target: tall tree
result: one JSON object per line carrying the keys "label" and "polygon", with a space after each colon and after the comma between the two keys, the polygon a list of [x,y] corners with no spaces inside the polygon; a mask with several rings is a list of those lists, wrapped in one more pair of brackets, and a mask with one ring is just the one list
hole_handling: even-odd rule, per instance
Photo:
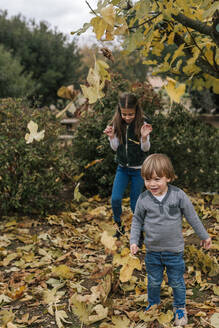
{"label": "tall tree", "polygon": [[78,49],[74,41],[69,42],[68,38],[64,35],[56,30],[51,30],[48,24],[44,22],[36,24],[34,20],[28,21],[19,15],[8,19],[6,11],[0,13],[0,44],[3,44],[6,49],[10,50],[13,56],[19,59],[22,66],[23,66],[24,72],[32,73],[32,77],[37,83],[37,87],[34,93],[35,98],[41,98],[43,102],[49,103],[56,100],[59,87],[65,84],[72,84],[79,85],[80,69],[80,57]]}
{"label": "tall tree", "polygon": [[33,93],[35,89],[36,85],[32,79],[30,74],[23,73],[23,67],[20,63],[18,59],[12,57],[11,53],[5,49],[4,49],[3,45],[0,45],[0,98],[17,97],[26,97]]}
{"label": "tall tree", "polygon": [[[145,64],[154,66],[153,73],[158,74],[165,72],[170,73],[174,78],[197,90],[201,90],[205,88],[213,89],[214,93],[219,93],[219,2],[211,0],[140,0],[132,2],[128,0],[99,0],[96,8],[90,7],[94,16],[89,23],[86,24],[79,30],[75,32],[79,35],[84,32],[90,27],[92,27],[98,40],[112,41],[117,36],[121,36],[122,46],[127,54],[133,52],[137,48],[144,59]],[[155,58],[149,61],[149,55],[153,55]]]}

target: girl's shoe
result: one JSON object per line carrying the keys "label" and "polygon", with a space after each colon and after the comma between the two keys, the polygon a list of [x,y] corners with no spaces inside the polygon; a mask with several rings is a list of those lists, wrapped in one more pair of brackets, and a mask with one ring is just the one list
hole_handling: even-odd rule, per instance
{"label": "girl's shoe", "polygon": [[120,227],[119,225],[115,234],[112,236],[118,239],[120,239],[121,236],[125,234],[125,230],[123,225],[120,225]]}
{"label": "girl's shoe", "polygon": [[187,313],[186,308],[175,308],[174,306],[173,310],[174,314],[174,324],[177,326],[185,326],[188,322]]}

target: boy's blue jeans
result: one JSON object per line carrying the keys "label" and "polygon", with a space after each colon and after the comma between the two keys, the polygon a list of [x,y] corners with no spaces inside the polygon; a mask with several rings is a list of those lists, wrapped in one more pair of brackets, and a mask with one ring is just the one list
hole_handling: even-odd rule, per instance
{"label": "boy's blue jeans", "polygon": [[144,183],[144,181],[141,176],[141,169],[137,169],[122,167],[119,165],[117,169],[113,185],[111,200],[112,207],[114,218],[115,223],[120,223],[121,221],[120,217],[122,213],[122,200],[125,190],[127,187],[129,182],[131,182],[130,193],[130,203],[132,212],[134,213],[135,208],[137,200],[139,196],[143,189]]}
{"label": "boy's blue jeans", "polygon": [[173,306],[177,308],[185,308],[186,298],[186,290],[185,286],[184,277],[185,266],[183,256],[183,252],[178,253],[166,252],[150,252],[150,251],[146,253],[145,259],[146,269],[148,276],[148,301],[150,305],[159,304],[160,302],[160,290],[161,284],[163,280],[163,274],[165,267],[167,272],[168,280],[168,284],[172,287],[174,299]]}

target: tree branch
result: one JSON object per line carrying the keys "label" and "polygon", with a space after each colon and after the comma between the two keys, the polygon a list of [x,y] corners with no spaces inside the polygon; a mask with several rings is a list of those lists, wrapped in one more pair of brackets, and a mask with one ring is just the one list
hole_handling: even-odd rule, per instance
{"label": "tree branch", "polygon": [[189,27],[203,34],[205,34],[211,36],[212,30],[210,26],[206,25],[206,24],[196,20],[194,20],[180,13],[181,14],[176,15],[172,15],[173,18],[178,22],[187,27]]}
{"label": "tree branch", "polygon": [[143,25],[152,21],[156,18],[161,15],[161,13],[157,13],[156,15],[151,18],[144,21],[140,24],[132,27],[129,27],[128,30],[136,29],[137,28]]}
{"label": "tree branch", "polygon": [[[201,68],[202,71],[212,76],[213,76],[218,79],[219,77],[219,72],[215,70],[213,66],[212,66],[202,58],[199,55],[199,57],[196,61],[196,65]],[[182,37],[182,36],[177,33],[176,32],[174,40],[175,44],[179,46],[182,44],[188,45]],[[186,52],[188,56],[191,56],[191,52],[188,47],[184,48],[185,54]]]}
{"label": "tree branch", "polygon": [[213,32],[213,27],[201,22],[197,20],[194,20],[188,17],[181,13],[177,14],[179,15],[172,15],[172,16],[174,19],[175,20],[183,25],[183,26],[192,28],[194,30],[202,34],[204,34],[210,36],[217,45],[219,48],[219,40],[214,37]]}
{"label": "tree branch", "polygon": [[94,10],[92,8],[88,2],[89,1],[85,1],[88,6],[95,16],[98,16]]}

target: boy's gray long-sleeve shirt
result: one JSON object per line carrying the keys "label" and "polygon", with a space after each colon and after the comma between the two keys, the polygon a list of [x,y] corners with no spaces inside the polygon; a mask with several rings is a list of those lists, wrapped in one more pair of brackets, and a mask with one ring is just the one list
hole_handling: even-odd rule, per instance
{"label": "boy's gray long-sleeve shirt", "polygon": [[176,253],[184,251],[184,240],[182,232],[182,217],[184,216],[201,240],[205,240],[209,238],[209,236],[198,216],[190,200],[183,190],[172,185],[168,185],[168,189],[167,193],[161,202],[154,197],[149,190],[144,191],[139,197],[136,206],[135,212],[133,217],[131,229],[130,244],[138,244],[140,234],[142,227],[145,232],[145,242],[147,251],[155,251],[159,252],[163,251],[176,252]]}

